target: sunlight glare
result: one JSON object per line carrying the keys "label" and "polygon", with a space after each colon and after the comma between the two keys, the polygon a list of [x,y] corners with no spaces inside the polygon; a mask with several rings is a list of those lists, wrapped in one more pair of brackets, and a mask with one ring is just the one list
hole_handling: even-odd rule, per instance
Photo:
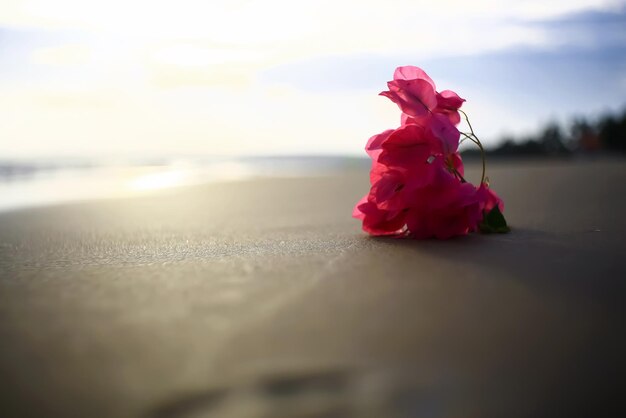
{"label": "sunlight glare", "polygon": [[187,172],[180,170],[169,170],[167,171],[156,172],[137,177],[129,183],[130,189],[137,191],[144,191],[155,190],[174,187],[184,184],[188,176]]}

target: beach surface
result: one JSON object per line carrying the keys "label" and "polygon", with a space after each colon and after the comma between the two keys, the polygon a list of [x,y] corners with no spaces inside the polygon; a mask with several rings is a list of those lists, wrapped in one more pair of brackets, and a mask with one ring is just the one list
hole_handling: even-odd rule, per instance
{"label": "beach surface", "polygon": [[[353,168],[332,176],[246,180],[173,189],[137,198],[111,199],[20,210],[0,214],[0,417],[204,417],[267,418],[605,416],[613,409],[623,416],[625,286],[626,276],[626,160],[599,159],[590,161],[499,162],[488,168],[493,188],[503,197],[510,235],[474,235],[446,241],[416,241],[368,238],[350,216],[354,203],[369,189],[367,170]],[[468,169],[468,179],[479,179],[478,166]]]}

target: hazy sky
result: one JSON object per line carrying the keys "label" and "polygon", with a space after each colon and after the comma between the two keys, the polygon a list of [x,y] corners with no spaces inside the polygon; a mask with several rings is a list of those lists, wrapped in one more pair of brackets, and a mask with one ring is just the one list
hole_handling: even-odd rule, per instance
{"label": "hazy sky", "polygon": [[400,123],[397,107],[379,95],[397,65],[418,64],[432,76],[440,89],[452,89],[468,100],[466,108],[478,133],[489,143],[504,133],[527,133],[549,119],[621,109],[626,103],[626,1],[585,0],[471,1],[367,0],[266,1],[44,0],[0,0],[0,159],[16,157],[199,154],[210,155],[304,154],[361,154],[367,137]]}

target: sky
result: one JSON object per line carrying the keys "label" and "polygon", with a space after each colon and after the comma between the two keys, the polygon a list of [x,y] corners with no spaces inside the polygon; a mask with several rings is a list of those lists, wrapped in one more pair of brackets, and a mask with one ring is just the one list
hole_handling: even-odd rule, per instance
{"label": "sky", "polygon": [[92,0],[0,0],[0,159],[21,158],[218,155],[361,154],[369,136],[399,125],[399,111],[395,105],[379,95],[398,65],[418,65],[430,74],[439,90],[452,89],[467,100],[464,107],[483,142],[493,144],[504,135],[531,133],[550,120],[566,121],[574,116],[621,110],[626,104],[626,1],[598,0],[514,0],[432,1],[410,0],[224,1]]}

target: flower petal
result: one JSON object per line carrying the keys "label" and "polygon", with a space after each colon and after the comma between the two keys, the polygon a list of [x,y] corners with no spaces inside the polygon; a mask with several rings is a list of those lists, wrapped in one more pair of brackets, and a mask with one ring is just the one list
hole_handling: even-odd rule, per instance
{"label": "flower petal", "polygon": [[404,80],[421,79],[426,81],[432,86],[433,90],[437,90],[434,82],[421,68],[414,66],[402,66],[397,68],[394,72],[394,80]]}

